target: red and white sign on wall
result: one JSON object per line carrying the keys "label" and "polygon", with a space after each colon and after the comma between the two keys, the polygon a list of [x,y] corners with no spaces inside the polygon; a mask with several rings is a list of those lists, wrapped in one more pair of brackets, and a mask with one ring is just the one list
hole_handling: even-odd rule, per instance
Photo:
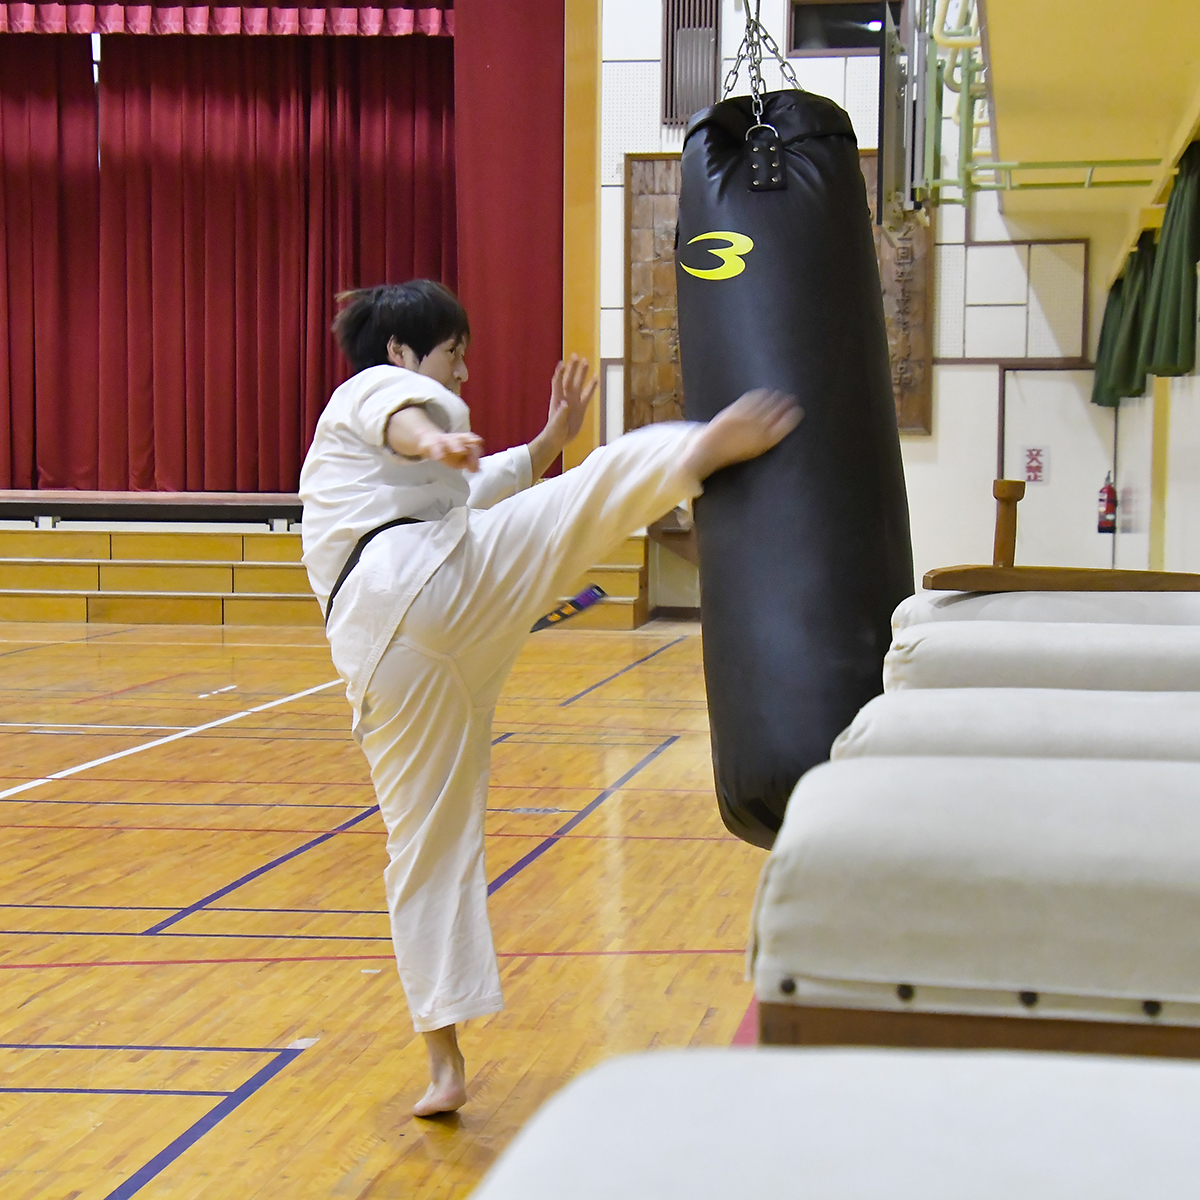
{"label": "red and white sign on wall", "polygon": [[1026,483],[1048,483],[1048,449],[1044,447],[1022,447],[1023,477]]}

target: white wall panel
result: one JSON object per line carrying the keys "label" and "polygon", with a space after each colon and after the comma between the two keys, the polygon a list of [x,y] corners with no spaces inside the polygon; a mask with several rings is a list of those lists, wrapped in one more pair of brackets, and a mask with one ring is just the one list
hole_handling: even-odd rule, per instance
{"label": "white wall panel", "polygon": [[851,119],[860,149],[872,149],[878,146],[879,59],[876,55],[866,56],[850,56],[846,60],[845,108]]}
{"label": "white wall panel", "polygon": [[[958,152],[958,127],[950,117],[943,119],[942,128],[942,150],[943,178],[953,178],[957,175]],[[946,104],[952,103],[954,97],[953,93],[946,92]]]}
{"label": "white wall panel", "polygon": [[958,358],[963,356],[964,336],[965,250],[961,244],[936,247],[934,276],[935,296],[934,306],[935,318],[933,354],[941,358]]}
{"label": "white wall panel", "polygon": [[995,504],[991,491],[996,462],[997,416],[997,372],[994,367],[935,366],[933,372],[933,436],[902,435],[901,444],[909,501],[917,588],[925,571],[935,567],[969,563],[991,563]]}
{"label": "white wall panel", "polygon": [[[745,0],[723,0],[721,16],[722,36],[722,56],[730,58],[735,57],[745,32]],[[786,40],[788,23],[789,0],[761,0],[760,19],[767,30],[775,39],[782,53],[787,54]]]}
{"label": "white wall panel", "polygon": [[972,236],[975,241],[993,241],[1002,242],[1010,240],[1012,236],[1000,212],[1000,193],[992,191],[973,193],[971,204],[972,222]]}
{"label": "white wall panel", "polygon": [[624,305],[625,246],[625,212],[624,187],[606,186],[601,188],[600,219],[601,246],[600,251],[600,303],[602,307],[620,307]]}
{"label": "white wall panel", "polygon": [[625,312],[623,308],[602,308],[600,312],[600,357],[605,358],[624,358],[624,330]]}
{"label": "white wall panel", "polygon": [[624,398],[623,394],[624,376],[624,363],[608,364],[605,370],[605,444],[612,441],[624,432]]}
{"label": "white wall panel", "polygon": [[845,98],[845,80],[846,58],[831,56],[805,56],[793,58],[790,61],[801,87],[805,90],[831,99],[844,108]]}
{"label": "white wall panel", "polygon": [[663,152],[681,152],[686,131],[685,126],[668,126],[662,128],[660,145]]}
{"label": "white wall panel", "polygon": [[1082,355],[1085,249],[1082,243],[1035,245],[1030,248],[1029,277],[1029,318],[1028,353],[1030,357],[1078,357]]}
{"label": "white wall panel", "polygon": [[745,31],[745,17],[744,0],[723,0],[721,14],[721,29],[722,57],[731,60],[735,58]]}
{"label": "white wall panel", "polygon": [[649,598],[651,607],[668,607],[695,608],[700,606],[699,576],[696,568],[680,556],[656,543],[651,541],[649,560]]}
{"label": "white wall panel", "polygon": [[764,25],[775,40],[782,54],[787,55],[787,39],[789,19],[790,0],[761,0],[760,17]]}
{"label": "white wall panel", "polygon": [[1005,436],[1005,478],[1024,479],[1023,448],[1041,448],[1047,467],[1043,483],[1028,483],[1025,497],[1018,505],[1017,564],[1105,568],[1111,565],[1112,536],[1096,532],[1098,491],[1112,465],[1113,423],[1112,411],[1090,404],[1092,372],[1044,371],[1040,372],[1010,372],[1007,377]]}
{"label": "white wall panel", "polygon": [[967,248],[966,301],[968,305],[993,305],[1026,304],[1028,295],[1028,245],[977,246],[972,245]]}
{"label": "white wall panel", "polygon": [[764,56],[762,64],[762,73],[765,90],[769,92],[783,90],[785,85],[781,66],[774,58]]}
{"label": "white wall panel", "polygon": [[965,311],[964,354],[966,358],[1019,358],[1025,356],[1026,336],[1026,308],[1022,305],[1005,306],[968,306]]}
{"label": "white wall panel", "polygon": [[603,0],[601,51],[603,60],[660,59],[663,19],[662,0]]}
{"label": "white wall panel", "polygon": [[1165,569],[1172,571],[1200,572],[1200,378],[1191,376],[1171,380],[1171,388],[1166,515]]}
{"label": "white wall panel", "polygon": [[1118,418],[1117,484],[1118,496],[1118,533],[1116,537],[1116,567],[1128,569],[1147,569],[1149,564],[1149,527],[1151,488],[1151,468],[1153,425],[1153,400],[1147,395],[1136,399],[1122,400]]}
{"label": "white wall panel", "polygon": [[964,205],[952,204],[941,204],[936,208],[935,227],[935,236],[937,244],[960,243],[965,242],[966,211]]}
{"label": "white wall panel", "polygon": [[605,62],[602,68],[601,184],[606,185],[623,185],[624,154],[631,152],[658,152],[661,141],[661,62]]}

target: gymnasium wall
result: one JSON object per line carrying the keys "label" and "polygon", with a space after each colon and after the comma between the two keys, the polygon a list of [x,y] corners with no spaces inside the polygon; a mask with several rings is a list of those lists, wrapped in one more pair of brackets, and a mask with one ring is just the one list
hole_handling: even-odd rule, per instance
{"label": "gymnasium wall", "polygon": [[1168,410],[1169,429],[1167,475],[1164,566],[1166,570],[1200,571],[1200,377],[1191,376],[1171,380],[1169,385]]}
{"label": "gymnasium wall", "polygon": [[[954,359],[1094,357],[1108,280],[1101,275],[1120,247],[1125,220],[1098,214],[1060,214],[1031,229],[1005,218],[995,194],[978,196],[969,219],[961,207],[945,206],[938,213],[932,434],[902,436],[917,577],[936,565],[990,561],[994,521],[991,485],[998,463],[999,367]],[[1154,404],[1149,397],[1122,407],[1117,429],[1112,412],[1090,405],[1090,370],[1012,370],[1007,375],[1004,440],[1004,473],[1020,478],[1026,449],[1040,448],[1048,465],[1043,483],[1030,483],[1020,509],[1017,562],[1097,567],[1110,565],[1147,568],[1151,553],[1150,519]],[[624,230],[623,156],[681,149],[682,130],[663,127],[660,119],[662,0],[604,0],[602,33],[601,348],[605,387],[605,435],[611,439],[623,428]],[[1166,506],[1165,561],[1170,569],[1200,569],[1200,520],[1187,517],[1191,500],[1200,497],[1200,419],[1192,419],[1190,402],[1200,398],[1194,379],[1171,386],[1170,481]],[[792,58],[801,86],[838,101],[851,115],[862,149],[876,147],[878,60],[871,56]],[[698,602],[694,570],[662,550],[652,562],[651,604],[689,606]],[[1096,533],[1097,493],[1112,465],[1117,447],[1118,487],[1126,507],[1117,537]],[[745,27],[742,3],[723,0],[722,51],[728,70]],[[762,0],[762,18],[781,46],[786,44],[787,0]],[[945,170],[954,170],[958,128],[948,119],[944,130]],[[777,65],[763,63],[767,88],[782,86]],[[1082,246],[1027,245],[1051,240],[1087,242],[1088,267]]]}

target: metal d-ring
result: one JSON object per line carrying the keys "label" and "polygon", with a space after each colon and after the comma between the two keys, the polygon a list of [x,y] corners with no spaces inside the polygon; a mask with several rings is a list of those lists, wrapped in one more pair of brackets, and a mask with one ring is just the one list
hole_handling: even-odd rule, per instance
{"label": "metal d-ring", "polygon": [[745,140],[749,141],[752,133],[759,129],[763,129],[770,130],[778,140],[779,137],[778,131],[773,125],[760,122],[752,126],[746,131]]}

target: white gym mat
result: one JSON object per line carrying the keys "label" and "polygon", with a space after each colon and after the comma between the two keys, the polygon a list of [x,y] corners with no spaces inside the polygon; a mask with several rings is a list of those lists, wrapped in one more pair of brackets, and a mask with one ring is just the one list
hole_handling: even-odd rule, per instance
{"label": "white gym mat", "polygon": [[945,620],[998,620],[1048,622],[1200,625],[1200,592],[1026,592],[980,593],[949,591],[921,591],[901,602],[893,614],[892,625],[894,633],[916,624]]}
{"label": "white gym mat", "polygon": [[1113,691],[1004,688],[903,688],[869,701],[832,745],[831,759],[871,756],[1001,756],[1031,758],[1102,758],[1200,762],[1200,692]]}
{"label": "white gym mat", "polygon": [[977,620],[973,621],[937,621],[911,626],[896,633],[882,668],[885,692],[905,688],[935,688],[990,687],[1160,691],[1200,691],[1200,626],[1067,623]]}
{"label": "white gym mat", "polygon": [[665,1051],[610,1061],[572,1082],[533,1118],[473,1193],[474,1200],[1111,1200],[1193,1200],[1200,1186],[1200,1064],[1015,1053],[760,1048]]}
{"label": "white gym mat", "polygon": [[[780,1003],[829,1003],[834,993],[860,1007],[986,1012],[996,996],[1004,997],[1000,1013],[1021,1012],[1019,993],[1037,993],[1036,1014],[1147,1021],[1141,1005],[1151,1001],[1157,1023],[1195,1024],[1200,995],[1200,865],[1200,764],[1067,759],[864,757],[822,764],[800,779],[762,876],[756,908],[752,961],[758,999]],[[911,999],[896,996],[901,984],[914,989]]]}

